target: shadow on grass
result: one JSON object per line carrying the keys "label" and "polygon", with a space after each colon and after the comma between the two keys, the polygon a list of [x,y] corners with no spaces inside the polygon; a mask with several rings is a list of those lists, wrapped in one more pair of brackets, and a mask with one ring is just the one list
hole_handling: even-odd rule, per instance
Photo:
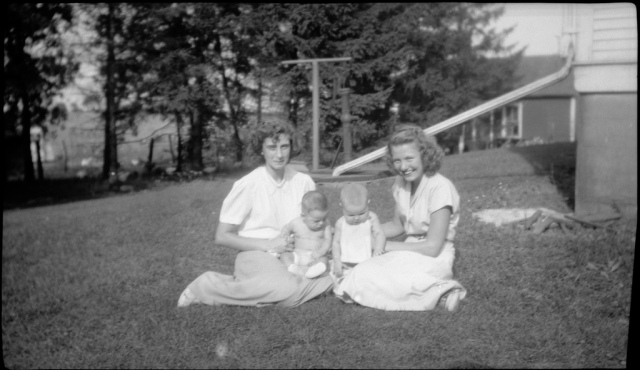
{"label": "shadow on grass", "polygon": [[3,210],[7,210],[19,208],[26,208],[65,203],[104,197],[117,194],[109,188],[108,182],[97,178],[69,178],[67,179],[46,179],[29,184],[19,180],[6,182],[3,187]]}
{"label": "shadow on grass", "polygon": [[556,143],[530,146],[526,147],[515,147],[509,148],[509,150],[520,155],[532,165],[537,175],[545,175],[549,177],[551,181],[566,200],[569,207],[574,210],[575,200],[575,190],[576,150],[577,146],[576,143]]}
{"label": "shadow on grass", "polygon": [[188,172],[180,174],[152,176],[142,176],[115,186],[110,186],[109,182],[99,177],[71,178],[60,178],[46,179],[29,184],[19,180],[9,181],[3,184],[3,210],[18,209],[60,204],[79,201],[102,198],[150,189],[159,188],[172,184],[188,182],[200,179],[209,180],[240,177],[252,170],[245,167],[225,170],[212,174]]}
{"label": "shadow on grass", "polygon": [[[238,178],[254,169],[242,166],[241,168],[227,169],[212,175],[190,173],[155,176],[141,176],[127,183],[127,192],[109,187],[109,182],[98,177],[48,179],[29,185],[19,181],[10,181],[4,184],[3,199],[3,210],[51,205],[106,197],[165,186],[174,183],[189,182],[197,179],[210,180],[229,178]],[[575,183],[576,143],[555,143],[525,147],[514,147],[507,150],[517,154],[529,163],[536,175],[548,176],[565,199],[569,208],[574,209],[575,199],[574,191]],[[461,159],[469,168],[460,170],[460,161],[451,169],[458,172],[445,174],[453,179],[501,176],[522,175],[522,171],[511,169],[501,170],[496,167],[491,169],[481,164],[491,160],[500,160],[501,156],[479,161],[480,152],[464,153],[465,158]],[[385,175],[392,176],[390,171],[383,171]],[[492,155],[488,152],[483,155]]]}

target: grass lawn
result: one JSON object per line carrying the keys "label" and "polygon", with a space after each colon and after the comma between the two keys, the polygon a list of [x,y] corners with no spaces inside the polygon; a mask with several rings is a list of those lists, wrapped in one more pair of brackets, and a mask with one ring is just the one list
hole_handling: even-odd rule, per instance
{"label": "grass lawn", "polygon": [[[2,336],[4,365],[9,368],[514,368],[618,368],[626,366],[636,226],[636,220],[622,220],[613,225],[613,230],[576,228],[571,235],[554,228],[538,236],[515,226],[496,227],[473,218],[472,212],[490,208],[543,207],[571,213],[575,146],[566,144],[468,153],[446,157],[441,173],[453,180],[461,196],[462,212],[456,242],[455,276],[468,290],[468,296],[453,315],[442,309],[426,312],[387,312],[344,303],[328,294],[294,309],[195,305],[182,309],[175,308],[180,292],[196,277],[207,269],[231,274],[236,252],[212,244],[219,209],[235,178],[228,176],[211,181],[197,180],[124,195],[3,212],[2,281]],[[390,190],[391,177],[367,183],[372,196],[372,208],[384,222],[390,218],[393,207]],[[318,184],[331,200],[330,218],[337,220],[339,183]]]}

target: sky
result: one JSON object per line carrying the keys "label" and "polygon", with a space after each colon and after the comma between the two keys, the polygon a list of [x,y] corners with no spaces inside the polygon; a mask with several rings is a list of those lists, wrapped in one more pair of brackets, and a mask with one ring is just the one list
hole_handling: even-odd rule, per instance
{"label": "sky", "polygon": [[524,54],[528,56],[535,55],[558,54],[558,42],[561,34],[562,14],[563,3],[501,3],[505,9],[503,14],[496,23],[497,29],[503,29],[512,26],[516,26],[512,33],[506,40],[506,45],[517,44],[517,48],[528,45],[528,47]]}

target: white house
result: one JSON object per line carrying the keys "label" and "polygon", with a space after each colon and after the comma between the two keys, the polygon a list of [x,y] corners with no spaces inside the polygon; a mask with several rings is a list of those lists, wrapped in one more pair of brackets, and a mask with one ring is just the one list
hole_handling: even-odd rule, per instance
{"label": "white house", "polygon": [[633,3],[585,3],[581,4],[565,4],[563,12],[563,35],[565,44],[573,43],[575,52],[573,67],[575,88],[579,95],[576,132],[577,152],[575,198],[575,210],[578,215],[619,209],[626,214],[637,215],[637,140],[638,136],[637,105],[637,77],[638,55],[637,10]]}

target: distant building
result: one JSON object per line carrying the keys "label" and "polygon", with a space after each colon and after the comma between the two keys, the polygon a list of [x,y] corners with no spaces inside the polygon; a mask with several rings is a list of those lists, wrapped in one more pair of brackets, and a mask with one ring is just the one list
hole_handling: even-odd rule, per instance
{"label": "distant building", "polygon": [[[568,77],[557,83],[537,91],[522,99],[496,109],[476,119],[465,125],[464,134],[465,147],[472,149],[480,149],[500,146],[507,142],[514,144],[527,143],[575,142],[576,119],[578,94],[573,85],[573,72]],[[514,76],[516,80],[514,88],[519,88],[559,71],[567,61],[560,55],[543,55],[541,56],[523,56]]]}
{"label": "distant building", "polygon": [[[546,142],[575,142],[576,115],[578,94],[573,85],[573,72],[568,77],[557,83],[535,92],[511,106],[517,107],[518,129],[513,136],[518,139],[529,140],[539,138]],[[565,63],[565,58],[559,55],[546,55],[542,56],[531,56],[523,58],[516,73],[516,77],[519,81],[516,87],[520,87],[559,71]]]}

